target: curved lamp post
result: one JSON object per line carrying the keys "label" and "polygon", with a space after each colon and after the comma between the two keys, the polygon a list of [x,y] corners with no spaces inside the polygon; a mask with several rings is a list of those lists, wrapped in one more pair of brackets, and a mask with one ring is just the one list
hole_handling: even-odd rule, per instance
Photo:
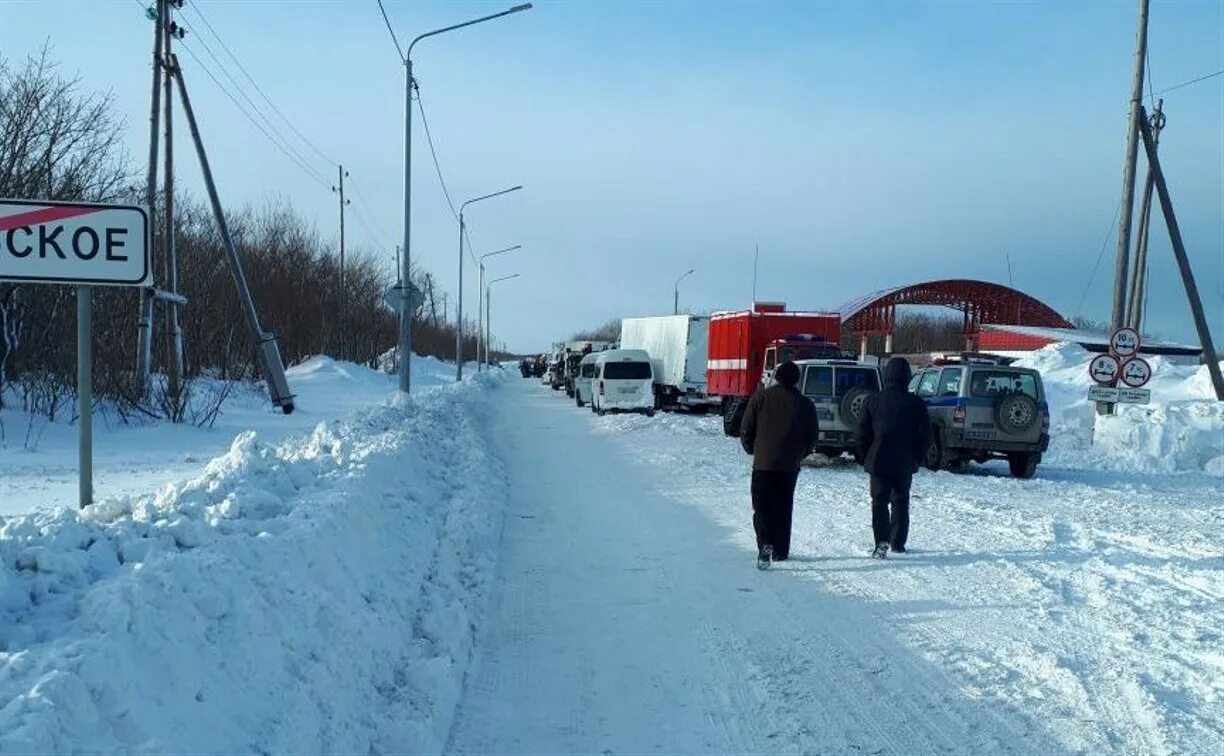
{"label": "curved lamp post", "polygon": [[493,284],[517,278],[520,274],[515,274],[510,275],[491,280],[486,286],[485,295],[485,312],[486,334],[486,359],[488,359],[490,354],[488,339],[491,338],[491,302],[490,291]]}
{"label": "curved lamp post", "polygon": [[[484,262],[485,258],[520,249],[522,245],[516,245],[484,254],[478,258],[479,273],[478,278],[478,315],[483,311],[480,297],[483,295],[485,284],[485,267]],[[487,362],[488,358],[487,333],[484,327],[484,320],[482,317],[478,334],[477,349],[477,367],[478,371],[482,369],[483,364]],[[484,347],[484,354],[482,359],[481,352],[482,343]]]}
{"label": "curved lamp post", "polygon": [[680,282],[690,275],[695,272],[695,269],[691,269],[677,279],[674,285],[674,291],[673,314],[678,316],[678,286]]}
{"label": "curved lamp post", "polygon": [[410,391],[411,343],[411,302],[410,269],[411,169],[411,126],[412,122],[411,97],[415,84],[412,65],[411,54],[415,44],[426,38],[530,9],[532,5],[527,2],[504,11],[432,31],[416,36],[409,45],[403,60],[406,72],[405,87],[405,134],[403,234],[403,253],[401,263],[400,277],[404,284],[401,288],[398,349],[400,357],[399,390],[405,393]]}
{"label": "curved lamp post", "polygon": [[[464,212],[468,205],[522,189],[521,184],[516,186],[469,200],[461,205],[459,211],[459,261],[458,298],[456,328],[456,361],[457,365],[456,376],[457,381],[462,380],[463,356],[463,281],[464,261],[463,257],[465,230]],[[478,309],[478,321],[481,316]],[[479,361],[479,353],[476,357]]]}

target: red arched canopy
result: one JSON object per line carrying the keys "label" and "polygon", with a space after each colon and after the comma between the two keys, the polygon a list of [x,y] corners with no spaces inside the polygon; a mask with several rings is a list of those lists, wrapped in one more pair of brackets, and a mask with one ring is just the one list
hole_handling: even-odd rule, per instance
{"label": "red arched canopy", "polygon": [[1024,293],[1004,285],[972,280],[941,280],[883,290],[856,299],[839,308],[843,327],[855,333],[893,333],[897,305],[942,306],[963,312],[966,334],[975,334],[982,323],[1065,328],[1072,328],[1072,324],[1047,305]]}

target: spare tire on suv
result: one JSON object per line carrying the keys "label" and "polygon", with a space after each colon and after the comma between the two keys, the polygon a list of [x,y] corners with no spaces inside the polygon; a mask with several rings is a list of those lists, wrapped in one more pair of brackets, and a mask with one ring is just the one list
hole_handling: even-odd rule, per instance
{"label": "spare tire on suv", "polygon": [[1021,433],[1030,429],[1039,421],[1039,408],[1037,402],[1026,394],[1020,393],[1014,393],[1006,396],[997,403],[995,410],[996,421],[1000,427],[1008,433],[1013,434]]}

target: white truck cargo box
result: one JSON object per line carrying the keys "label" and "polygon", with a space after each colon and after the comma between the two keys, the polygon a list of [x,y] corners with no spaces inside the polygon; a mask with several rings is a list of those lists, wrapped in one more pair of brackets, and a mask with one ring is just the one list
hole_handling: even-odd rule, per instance
{"label": "white truck cargo box", "polygon": [[623,318],[620,343],[621,349],[643,349],[649,353],[655,366],[655,379],[663,404],[678,404],[686,406],[695,406],[717,403],[706,396],[706,377],[709,317],[694,315]]}

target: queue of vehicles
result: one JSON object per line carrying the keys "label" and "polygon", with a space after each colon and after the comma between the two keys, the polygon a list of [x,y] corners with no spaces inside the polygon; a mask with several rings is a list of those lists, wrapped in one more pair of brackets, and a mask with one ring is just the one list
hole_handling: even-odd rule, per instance
{"label": "queue of vehicles", "polygon": [[[843,353],[839,346],[840,316],[828,313],[788,312],[781,303],[756,303],[752,309],[703,315],[677,315],[623,319],[619,342],[575,341],[555,343],[551,354],[522,362],[523,377],[535,377],[596,413],[635,412],[652,416],[658,411],[720,412],[725,435],[737,436],[746,405],[754,390],[772,385],[775,367],[789,359],[801,370],[799,390],[816,405],[820,428],[816,452],[830,456],[855,453],[854,432],[868,397],[882,388],[879,359],[861,360]],[[909,390],[925,400],[935,433],[926,460],[927,468],[961,470],[969,463],[1005,458],[1014,477],[1032,477],[1049,443],[1049,413],[1039,372],[1010,365],[1010,360],[991,355],[958,354],[942,357],[917,371]]]}

